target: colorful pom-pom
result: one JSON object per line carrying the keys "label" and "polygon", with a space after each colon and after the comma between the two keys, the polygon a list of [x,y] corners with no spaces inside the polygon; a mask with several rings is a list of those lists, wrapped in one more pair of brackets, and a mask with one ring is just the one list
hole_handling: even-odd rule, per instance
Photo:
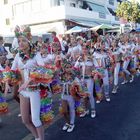
{"label": "colorful pom-pom", "polygon": [[38,82],[41,83],[51,83],[53,78],[54,72],[50,69],[48,69],[44,67],[39,66],[39,67],[34,68],[30,73],[30,78],[34,80],[34,81],[38,83]]}
{"label": "colorful pom-pom", "polygon": [[0,114],[4,114],[8,112],[8,104],[7,104],[5,99],[2,95],[2,93],[0,93]]}

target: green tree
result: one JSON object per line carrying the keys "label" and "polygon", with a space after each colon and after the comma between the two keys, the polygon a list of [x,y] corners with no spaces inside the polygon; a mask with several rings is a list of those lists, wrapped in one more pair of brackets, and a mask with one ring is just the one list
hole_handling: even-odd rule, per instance
{"label": "green tree", "polygon": [[124,2],[118,4],[117,11],[116,9],[116,14],[119,18],[123,18],[127,20],[129,19],[129,13],[128,15],[130,7],[130,3],[124,1]]}
{"label": "green tree", "polygon": [[138,20],[140,17],[140,5],[133,0],[130,5],[129,16],[129,20],[130,22],[134,22],[134,23],[138,22]]}
{"label": "green tree", "polygon": [[134,1],[136,0],[134,0],[131,2],[125,1],[121,3],[119,3],[119,4],[116,11],[116,15],[120,18],[126,19],[129,23],[130,21],[131,26],[132,24],[135,25],[137,24],[135,23],[140,23],[140,5],[136,2]]}

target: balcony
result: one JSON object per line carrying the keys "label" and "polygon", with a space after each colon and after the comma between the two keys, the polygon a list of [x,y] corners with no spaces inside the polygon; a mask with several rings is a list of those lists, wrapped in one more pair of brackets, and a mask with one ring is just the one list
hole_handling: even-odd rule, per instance
{"label": "balcony", "polygon": [[[21,13],[17,12],[18,13],[14,15],[13,20],[13,24],[17,24],[21,25],[26,24],[37,24],[47,22],[52,22],[57,20],[70,19],[79,19],[84,20],[82,19],[89,21],[93,21],[101,23],[110,23],[111,21],[111,17],[108,11],[104,6],[96,4],[89,3],[91,8],[92,9],[84,9],[76,7],[71,7],[67,5],[56,6],[51,8],[43,9],[38,9],[38,11],[33,11],[31,10],[27,12],[26,9],[23,12],[21,17]],[[20,8],[19,6],[18,10]]]}
{"label": "balcony", "polygon": [[71,18],[76,18],[74,19],[78,18],[81,19],[98,20],[107,21],[111,19],[110,15],[108,14],[103,13],[101,12],[97,12],[85,9],[82,9],[74,7],[66,7],[65,10],[66,18],[70,19]]}

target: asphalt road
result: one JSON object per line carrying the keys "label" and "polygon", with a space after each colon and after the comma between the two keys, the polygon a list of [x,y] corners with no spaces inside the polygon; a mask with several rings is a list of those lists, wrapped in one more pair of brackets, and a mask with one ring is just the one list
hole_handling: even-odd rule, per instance
{"label": "asphalt road", "polygon": [[[119,92],[115,95],[111,95],[111,101],[112,102],[108,103],[104,101],[100,103],[102,104],[96,104],[97,112],[97,117],[93,119],[92,120],[89,115],[84,118],[77,118],[76,121],[75,125],[76,125],[74,130],[72,133],[68,133],[62,130],[63,122],[64,124],[63,119],[60,119],[56,121],[45,130],[45,139],[48,140],[140,140],[140,77],[135,79],[135,81],[131,84],[129,83],[125,85],[120,85]],[[13,100],[8,100],[10,109],[9,114],[2,116],[3,121],[0,125],[0,140],[22,140],[24,137],[24,140],[31,140],[32,138],[29,132],[24,126],[21,121],[21,118],[17,117],[17,116],[19,112],[19,105]],[[58,104],[58,100],[55,106],[55,110],[57,110]]]}
{"label": "asphalt road", "polygon": [[93,119],[92,120],[89,115],[84,118],[78,118],[76,121],[76,126],[73,132],[72,133],[68,133],[61,130],[63,125],[63,121],[62,119],[58,121],[47,129],[46,131],[46,135],[45,136],[46,140],[140,140],[140,78],[136,78],[136,80],[131,84],[129,83],[125,85],[121,85],[118,94],[114,95],[111,94],[111,101],[112,102],[108,103],[104,101],[100,104],[96,104],[97,110],[97,117]]}

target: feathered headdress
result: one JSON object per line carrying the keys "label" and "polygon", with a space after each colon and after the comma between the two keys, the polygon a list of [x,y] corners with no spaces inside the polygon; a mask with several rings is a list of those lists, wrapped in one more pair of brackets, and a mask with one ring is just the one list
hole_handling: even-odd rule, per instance
{"label": "feathered headdress", "polygon": [[14,27],[15,36],[17,37],[21,35],[21,30],[19,26],[17,24],[15,28]]}
{"label": "feathered headdress", "polygon": [[26,25],[27,26],[22,26],[21,29],[22,35],[25,36],[29,41],[32,37],[31,32],[31,30],[30,26]]}

